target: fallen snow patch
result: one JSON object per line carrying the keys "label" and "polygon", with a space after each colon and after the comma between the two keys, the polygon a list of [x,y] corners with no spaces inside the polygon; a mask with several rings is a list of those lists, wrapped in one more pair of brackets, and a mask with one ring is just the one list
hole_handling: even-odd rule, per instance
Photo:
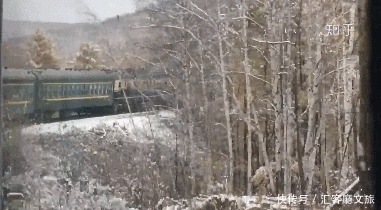
{"label": "fallen snow patch", "polygon": [[158,140],[162,143],[169,145],[173,143],[174,135],[169,127],[163,125],[163,120],[170,120],[176,118],[176,113],[169,111],[161,111],[157,112],[149,112],[129,114],[124,114],[100,117],[96,117],[83,119],[52,123],[35,125],[27,127],[22,130],[22,135],[56,134],[61,135],[78,132],[88,132],[97,133],[98,135],[102,135],[106,133],[107,129],[119,132],[129,137],[129,139],[139,142],[151,142],[154,140]]}

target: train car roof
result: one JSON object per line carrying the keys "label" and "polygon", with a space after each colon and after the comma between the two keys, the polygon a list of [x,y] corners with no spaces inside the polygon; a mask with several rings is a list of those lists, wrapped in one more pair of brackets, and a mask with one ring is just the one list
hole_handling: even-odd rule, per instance
{"label": "train car roof", "polygon": [[13,81],[15,82],[32,81],[36,80],[36,74],[41,81],[61,81],[65,82],[80,81],[107,81],[114,80],[119,78],[126,79],[161,79],[169,76],[159,72],[148,72],[136,71],[137,74],[126,71],[95,70],[70,70],[48,69],[15,69],[5,68],[3,72],[5,82]]}
{"label": "train car roof", "polygon": [[114,71],[100,70],[70,70],[48,69],[4,69],[4,80],[6,81],[10,80],[15,81],[36,80],[36,76],[42,81],[68,81],[72,82],[73,81],[109,81],[114,80],[118,77],[118,73]]}
{"label": "train car roof", "polygon": [[63,70],[48,69],[44,70],[32,70],[38,74],[39,74],[39,78],[43,81],[71,81],[69,82],[76,81],[107,81],[114,80],[118,77],[117,72],[110,71],[96,70]]}
{"label": "train car roof", "polygon": [[29,81],[33,81],[36,79],[35,76],[26,70],[24,69],[11,69],[3,68],[3,79],[5,83],[10,82],[20,82]]}

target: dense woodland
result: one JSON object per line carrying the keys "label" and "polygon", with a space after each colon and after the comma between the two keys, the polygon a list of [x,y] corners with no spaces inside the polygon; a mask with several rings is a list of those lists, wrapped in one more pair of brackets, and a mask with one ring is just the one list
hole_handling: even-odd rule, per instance
{"label": "dense woodland", "polygon": [[28,46],[28,58],[24,66],[45,68],[70,66],[84,69],[117,68],[156,69],[169,76],[172,93],[176,98],[173,110],[181,116],[175,130],[182,138],[176,141],[176,151],[181,157],[175,166],[176,173],[174,189],[180,197],[187,198],[203,194],[212,194],[220,182],[224,192],[236,195],[321,194],[339,194],[357,179],[360,170],[366,170],[362,157],[367,151],[360,142],[360,82],[359,45],[362,41],[359,24],[359,1],[339,0],[289,0],[285,1],[235,0],[158,0],[158,2],[142,9],[148,16],[149,21],[145,23],[129,23],[129,30],[161,31],[156,39],[149,39],[132,45],[133,49],[116,48],[105,39],[98,43],[84,43],[78,47],[78,52],[71,61],[60,57],[52,39],[42,31],[37,30]]}
{"label": "dense woodland", "polygon": [[[173,75],[176,94],[184,103],[183,113],[184,127],[188,136],[184,153],[190,163],[192,181],[191,194],[196,194],[196,178],[199,171],[195,165],[195,148],[202,148],[209,154],[205,161],[204,182],[209,182],[224,177],[226,192],[238,194],[249,194],[261,192],[268,194],[308,194],[320,192],[329,193],[344,189],[355,179],[358,168],[358,158],[364,151],[359,143],[359,102],[358,97],[359,87],[358,24],[356,3],[352,1],[218,1],[164,1],[150,9],[152,24],[132,27],[138,29],[142,27],[160,27],[167,32],[163,42],[152,43],[151,49],[163,55],[149,64],[158,65],[168,74]],[[222,159],[226,160],[226,174],[215,174],[213,166]],[[340,26],[340,33],[330,34],[327,25]]]}

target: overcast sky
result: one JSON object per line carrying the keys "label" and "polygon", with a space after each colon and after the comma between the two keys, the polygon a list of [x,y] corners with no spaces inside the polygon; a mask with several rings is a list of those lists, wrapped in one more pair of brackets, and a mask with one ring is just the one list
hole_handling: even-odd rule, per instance
{"label": "overcast sky", "polygon": [[12,20],[24,20],[50,22],[67,22],[71,23],[78,22],[86,22],[93,21],[94,17],[86,14],[95,14],[96,19],[103,20],[110,17],[114,17],[117,15],[134,12],[136,7],[135,6],[134,0],[4,0],[4,18]]}

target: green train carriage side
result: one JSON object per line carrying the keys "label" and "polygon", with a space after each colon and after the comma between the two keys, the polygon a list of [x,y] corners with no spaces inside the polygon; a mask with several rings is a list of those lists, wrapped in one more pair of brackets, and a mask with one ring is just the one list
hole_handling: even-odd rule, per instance
{"label": "green train carriage side", "polygon": [[112,72],[95,70],[87,71],[89,70],[58,70],[50,69],[42,72],[39,77],[40,81],[39,88],[39,99],[38,110],[46,114],[50,114],[59,110],[61,116],[69,115],[71,112],[75,112],[79,113],[84,112],[99,112],[112,109],[114,105],[114,99],[113,95],[114,89],[114,82],[117,77],[116,73]]}
{"label": "green train carriage side", "polygon": [[34,76],[27,71],[19,69],[3,69],[3,92],[4,90],[3,99],[4,115],[5,119],[12,119],[17,118],[21,116],[31,114],[35,112],[35,107],[36,88],[35,84],[36,80],[35,76]]}
{"label": "green train carriage side", "polygon": [[[5,91],[3,104],[5,108],[5,114],[11,118],[18,116],[23,116],[28,115],[29,117],[46,120],[52,118],[53,114],[58,113],[60,118],[66,118],[74,112],[79,113],[102,113],[100,114],[113,113],[128,112],[126,101],[127,97],[133,112],[140,111],[141,101],[146,98],[137,93],[136,90],[140,90],[151,95],[154,89],[161,89],[164,82],[164,87],[168,86],[166,80],[148,78],[144,73],[132,75],[131,73],[123,71],[73,70],[39,69],[4,69],[4,89]],[[146,87],[140,85],[138,81],[155,82]]]}
{"label": "green train carriage side", "polygon": [[117,77],[115,72],[101,71],[94,70],[90,71],[84,70],[76,70],[34,69],[30,70],[16,69],[4,69],[4,88],[6,92],[4,95],[4,101],[5,113],[12,118],[16,116],[27,115],[34,115],[43,118],[50,118],[53,113],[59,112],[61,117],[65,117],[72,112],[97,112],[112,109],[114,105],[114,99],[113,95],[114,89],[114,83]]}

